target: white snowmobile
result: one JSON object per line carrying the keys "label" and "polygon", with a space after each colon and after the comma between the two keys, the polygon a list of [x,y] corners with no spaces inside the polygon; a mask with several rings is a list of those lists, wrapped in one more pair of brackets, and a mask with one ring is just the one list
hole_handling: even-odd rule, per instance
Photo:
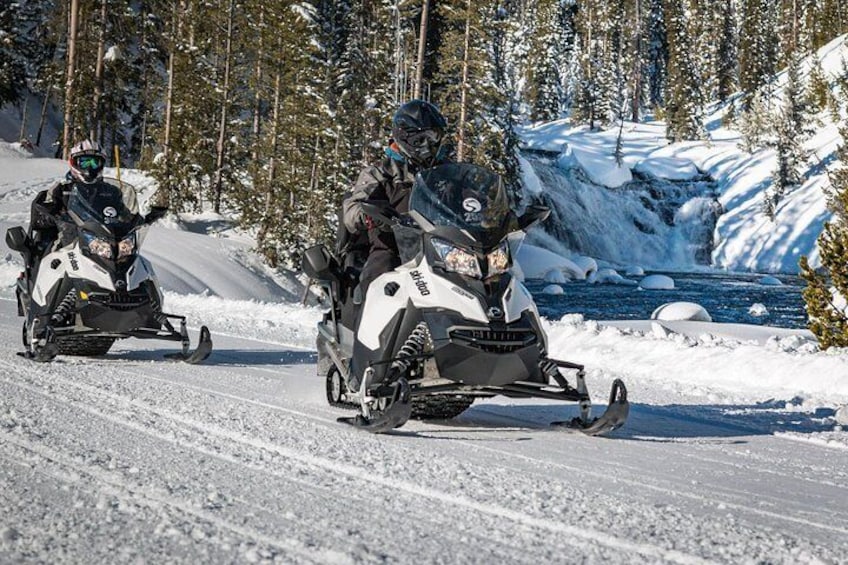
{"label": "white snowmobile", "polygon": [[[135,189],[128,184],[110,178],[91,184],[76,183],[68,198],[67,210],[58,221],[60,239],[41,257],[34,240],[19,226],[7,229],[6,245],[22,254],[26,267],[17,280],[16,291],[19,315],[24,317],[22,339],[25,350],[21,355],[37,361],[50,361],[58,354],[90,356],[106,354],[116,339],[131,337],[169,340],[181,342],[182,350],[166,357],[197,364],[208,357],[212,349],[210,333],[206,326],[201,327],[198,348],[191,352],[185,317],[162,313],[162,296],[154,270],[148,261],[138,254],[148,226],[162,216],[153,212],[145,217],[139,213]],[[179,330],[175,329],[170,320],[179,320]]]}
{"label": "white snowmobile", "polygon": [[[513,259],[528,227],[548,216],[549,209],[532,206],[520,217],[514,213],[501,177],[492,172],[470,164],[447,164],[420,172],[411,191],[408,217],[390,213],[383,202],[363,202],[365,214],[394,231],[403,265],[382,275],[369,285],[357,324],[350,307],[355,298],[356,278],[321,244],[304,252],[303,267],[306,274],[329,292],[332,306],[318,326],[318,371],[326,380],[327,399],[331,405],[357,406],[359,415],[338,420],[379,434],[401,426],[411,417],[452,418],[470,406],[476,398],[498,395],[520,398],[538,397],[579,403],[579,416],[568,422],[554,422],[593,435],[605,434],[623,425],[629,413],[626,388],[620,379],[614,381],[607,410],[601,417],[593,419],[582,365],[550,359],[536,306],[528,290],[510,273]],[[559,369],[575,370],[575,386],[570,385]]]}

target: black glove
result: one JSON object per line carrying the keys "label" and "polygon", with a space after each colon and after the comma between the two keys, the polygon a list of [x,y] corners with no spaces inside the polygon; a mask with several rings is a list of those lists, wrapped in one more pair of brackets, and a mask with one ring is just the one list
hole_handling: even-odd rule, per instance
{"label": "black glove", "polygon": [[145,223],[149,224],[153,223],[167,214],[169,208],[164,206],[151,206],[150,211],[144,219]]}

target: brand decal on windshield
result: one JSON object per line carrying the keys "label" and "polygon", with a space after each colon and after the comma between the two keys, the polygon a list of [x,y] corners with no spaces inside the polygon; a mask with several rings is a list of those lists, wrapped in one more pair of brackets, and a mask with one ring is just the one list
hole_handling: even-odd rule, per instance
{"label": "brand decal on windshield", "polygon": [[464,221],[467,223],[478,224],[482,222],[482,216],[481,212],[482,208],[482,204],[475,198],[470,197],[463,200],[462,206],[465,212],[464,215]]}
{"label": "brand decal on windshield", "polygon": [[422,296],[426,296],[430,295],[430,290],[429,292],[428,286],[421,272],[413,269],[410,273],[415,285],[419,291]]}

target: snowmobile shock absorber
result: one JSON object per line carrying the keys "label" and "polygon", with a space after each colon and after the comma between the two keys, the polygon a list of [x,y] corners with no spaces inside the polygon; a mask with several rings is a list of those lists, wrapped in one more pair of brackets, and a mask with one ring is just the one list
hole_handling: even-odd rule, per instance
{"label": "snowmobile shock absorber", "polygon": [[429,328],[425,322],[420,322],[415,327],[399,350],[396,359],[392,365],[392,369],[395,370],[398,375],[409,369],[413,358],[421,355],[429,339]]}
{"label": "snowmobile shock absorber", "polygon": [[70,312],[74,308],[76,301],[76,290],[70,290],[57,307],[55,311],[50,318],[51,322],[61,322],[67,312]]}

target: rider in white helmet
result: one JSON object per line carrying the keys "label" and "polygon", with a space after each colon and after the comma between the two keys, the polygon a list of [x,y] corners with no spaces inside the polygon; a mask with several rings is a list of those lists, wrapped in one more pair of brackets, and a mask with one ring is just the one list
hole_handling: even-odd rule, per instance
{"label": "rider in white helmet", "polygon": [[68,199],[75,183],[93,184],[101,181],[104,167],[106,163],[106,156],[98,142],[84,140],[76,144],[70,151],[69,164],[70,168],[64,179],[54,184],[51,188],[38,193],[31,206],[30,238],[34,245],[33,261],[37,261],[58,237],[57,218],[66,210]]}

